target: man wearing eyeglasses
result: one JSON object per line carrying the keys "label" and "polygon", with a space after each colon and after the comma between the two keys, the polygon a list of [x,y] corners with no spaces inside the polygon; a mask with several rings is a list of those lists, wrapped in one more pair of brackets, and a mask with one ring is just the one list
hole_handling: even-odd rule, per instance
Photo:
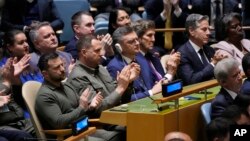
{"label": "man wearing eyeglasses", "polygon": [[116,49],[120,50],[120,54],[117,54],[110,62],[107,67],[107,68],[109,72],[113,78],[116,78],[117,72],[121,71],[122,69],[128,65],[133,64],[139,65],[141,71],[137,79],[133,81],[133,92],[130,100],[133,101],[159,93],[162,89],[161,85],[163,81],[163,79],[159,80],[154,76],[147,61],[144,57],[139,57],[140,49],[140,45],[138,37],[136,33],[131,26],[125,26],[124,27],[120,27],[114,31],[112,38],[113,38]]}

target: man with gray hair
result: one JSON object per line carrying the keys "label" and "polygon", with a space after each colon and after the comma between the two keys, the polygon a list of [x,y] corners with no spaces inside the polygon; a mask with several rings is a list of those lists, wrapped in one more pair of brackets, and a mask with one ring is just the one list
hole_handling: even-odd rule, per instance
{"label": "man with gray hair", "polygon": [[213,78],[213,73],[214,67],[217,63],[219,61],[225,57],[217,51],[215,53],[214,49],[206,45],[208,43],[209,39],[210,32],[209,27],[209,17],[198,14],[191,14],[187,17],[186,21],[185,26],[189,39],[185,44],[180,47],[178,51],[181,53],[181,59],[177,74],[183,81],[184,85],[192,84],[205,81]]}
{"label": "man with gray hair", "polygon": [[30,39],[34,45],[36,50],[38,51],[31,53],[30,65],[33,67],[37,67],[38,61],[41,55],[44,54],[48,53],[57,52],[60,57],[64,61],[66,70],[66,75],[72,68],[73,64],[73,60],[72,56],[68,53],[60,51],[55,50],[58,46],[58,40],[54,31],[50,23],[46,22],[38,22],[37,24],[32,27],[29,33]]}
{"label": "man with gray hair", "polygon": [[240,89],[242,85],[242,80],[241,71],[239,67],[240,65],[237,60],[236,60],[232,58],[227,58],[225,59],[224,59],[217,64],[214,69],[214,74],[217,80],[221,87],[220,91],[212,102],[211,109],[212,107],[211,114],[211,118],[215,119],[213,118],[219,117],[228,106],[232,105],[235,98],[240,91]]}

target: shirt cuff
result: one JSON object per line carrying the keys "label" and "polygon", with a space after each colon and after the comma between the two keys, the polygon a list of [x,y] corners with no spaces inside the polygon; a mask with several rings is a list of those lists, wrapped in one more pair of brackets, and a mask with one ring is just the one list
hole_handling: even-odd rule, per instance
{"label": "shirt cuff", "polygon": [[172,81],[173,77],[172,75],[167,73],[166,75],[165,73],[164,79],[165,77],[168,81]]}
{"label": "shirt cuff", "polygon": [[214,67],[216,66],[212,63],[209,63]]}
{"label": "shirt cuff", "polygon": [[24,26],[23,28],[23,32],[25,32],[27,28],[27,26]]}
{"label": "shirt cuff", "polygon": [[153,96],[153,94],[152,90],[148,90],[149,95],[152,96]]}
{"label": "shirt cuff", "polygon": [[174,10],[174,15],[175,13],[176,17],[179,17],[181,15],[182,11],[182,9],[180,8],[178,8]]}
{"label": "shirt cuff", "polygon": [[160,15],[163,21],[164,21],[168,18],[163,15],[163,12],[161,12]]}

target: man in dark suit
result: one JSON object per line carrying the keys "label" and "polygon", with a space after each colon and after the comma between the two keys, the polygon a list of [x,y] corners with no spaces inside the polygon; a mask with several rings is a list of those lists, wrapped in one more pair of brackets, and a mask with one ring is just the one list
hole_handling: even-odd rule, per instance
{"label": "man in dark suit", "polygon": [[239,64],[235,59],[231,58],[227,58],[222,60],[215,66],[214,73],[214,74],[217,80],[221,87],[220,91],[212,102],[211,107],[211,118],[215,118],[221,116],[221,115],[226,108],[230,105],[232,105],[235,98],[239,93],[242,85],[242,80],[241,71],[239,68],[240,65]]}
{"label": "man in dark suit", "polygon": [[74,59],[78,59],[78,55],[76,47],[76,43],[80,37],[87,35],[91,35],[94,34],[95,29],[94,26],[94,20],[91,14],[87,12],[81,11],[77,12],[71,17],[71,24],[72,30],[73,30],[75,35],[74,36],[68,43],[65,48],[65,51],[71,54]]}
{"label": "man in dark suit", "polygon": [[247,78],[245,79],[243,84],[241,88],[241,94],[243,94],[250,95],[250,53],[247,53],[247,55],[246,53],[242,59],[242,67]]}
{"label": "man in dark suit", "polygon": [[178,75],[183,81],[184,85],[186,85],[205,81],[213,78],[213,73],[214,67],[218,61],[225,57],[221,54],[219,54],[219,51],[215,52],[214,49],[206,45],[208,42],[210,33],[208,20],[209,20],[207,16],[205,16],[198,14],[192,14],[190,15],[189,15],[186,21],[186,32],[188,33],[189,39],[185,44],[180,47],[178,51],[181,53],[181,62],[177,70]]}
{"label": "man in dark suit", "polygon": [[[111,75],[115,80],[117,73],[117,72],[121,71],[125,66],[134,62],[138,63],[141,69],[140,68],[141,71],[138,78],[137,79],[133,81],[133,93],[131,99],[131,101],[137,100],[142,98],[144,97],[151,96],[160,92],[161,90],[161,84],[162,80],[159,80],[154,74],[150,68],[150,67],[147,61],[142,54],[139,53],[140,49],[140,45],[138,40],[138,36],[132,28],[128,26],[124,26],[117,29],[113,34],[114,43],[117,49],[119,47],[122,49],[120,53],[122,54],[117,54],[110,62],[107,67],[108,70]],[[157,82],[156,84],[154,83]]]}
{"label": "man in dark suit", "polygon": [[[214,0],[176,0],[172,2],[171,20],[172,24],[171,27],[174,28],[179,28],[179,27],[183,28],[184,26],[185,21],[188,15],[194,13],[198,13],[202,15],[206,15],[210,17],[210,20],[214,20],[215,10],[215,5]],[[147,14],[147,18],[155,21],[157,29],[158,28],[165,28],[165,22],[169,19],[164,18],[163,14],[164,12],[164,1],[166,0],[148,0],[145,4],[145,9]],[[239,2],[236,0],[220,0],[221,2],[220,6],[221,8],[221,15],[232,12],[236,12],[241,13],[241,8]],[[180,45],[181,45],[187,40],[184,33],[180,32],[175,32],[173,35],[173,48],[178,49]],[[160,33],[160,32],[156,34],[157,40],[155,45],[162,47],[163,47],[164,43],[164,40],[163,33]]]}
{"label": "man in dark suit", "polygon": [[[83,11],[78,11],[72,16],[71,21],[72,30],[74,31],[74,36],[68,43],[65,48],[65,52],[66,52],[70,53],[75,60],[78,59],[78,55],[77,51],[76,44],[80,37],[88,35],[94,35],[95,28],[94,25],[94,20],[92,16],[89,12]],[[105,56],[106,58],[103,59],[103,63],[108,63],[105,61],[110,61],[107,59],[109,59],[108,57],[113,56],[114,53],[112,48],[111,46],[112,40],[111,35],[107,33],[105,36],[98,36],[98,37],[103,43],[104,48],[105,52]]]}
{"label": "man in dark suit", "polygon": [[[177,68],[180,62],[180,54],[181,53],[172,51],[167,60],[166,61],[165,63],[163,60],[164,65],[162,65],[160,60],[159,56],[156,55],[154,51],[155,33],[155,25],[153,21],[149,20],[140,20],[133,23],[132,22],[132,26],[136,33],[137,33],[140,45],[140,54],[145,57],[147,61],[154,76],[159,79],[157,81],[164,77],[165,78],[169,80],[167,81],[172,81],[174,76],[175,76]],[[164,72],[164,68],[165,66],[166,73]]]}
{"label": "man in dark suit", "polygon": [[42,22],[45,21],[49,22],[55,31],[60,30],[63,28],[64,24],[62,20],[61,21],[60,16],[56,7],[53,1],[51,0],[7,0],[6,3],[6,8],[9,12],[4,13],[3,18],[5,21],[8,29],[17,29],[25,31],[29,31],[30,27],[30,25],[34,24],[34,21],[38,21]]}

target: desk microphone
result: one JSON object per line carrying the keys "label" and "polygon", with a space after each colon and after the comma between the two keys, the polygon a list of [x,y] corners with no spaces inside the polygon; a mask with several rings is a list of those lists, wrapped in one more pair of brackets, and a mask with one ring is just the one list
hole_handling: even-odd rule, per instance
{"label": "desk microphone", "polygon": [[[161,111],[164,109],[158,105],[160,104],[156,103],[157,107],[158,110]],[[152,101],[156,100],[154,99],[150,96],[147,95],[147,97],[151,99]],[[146,94],[145,93],[145,95],[146,95]]]}

